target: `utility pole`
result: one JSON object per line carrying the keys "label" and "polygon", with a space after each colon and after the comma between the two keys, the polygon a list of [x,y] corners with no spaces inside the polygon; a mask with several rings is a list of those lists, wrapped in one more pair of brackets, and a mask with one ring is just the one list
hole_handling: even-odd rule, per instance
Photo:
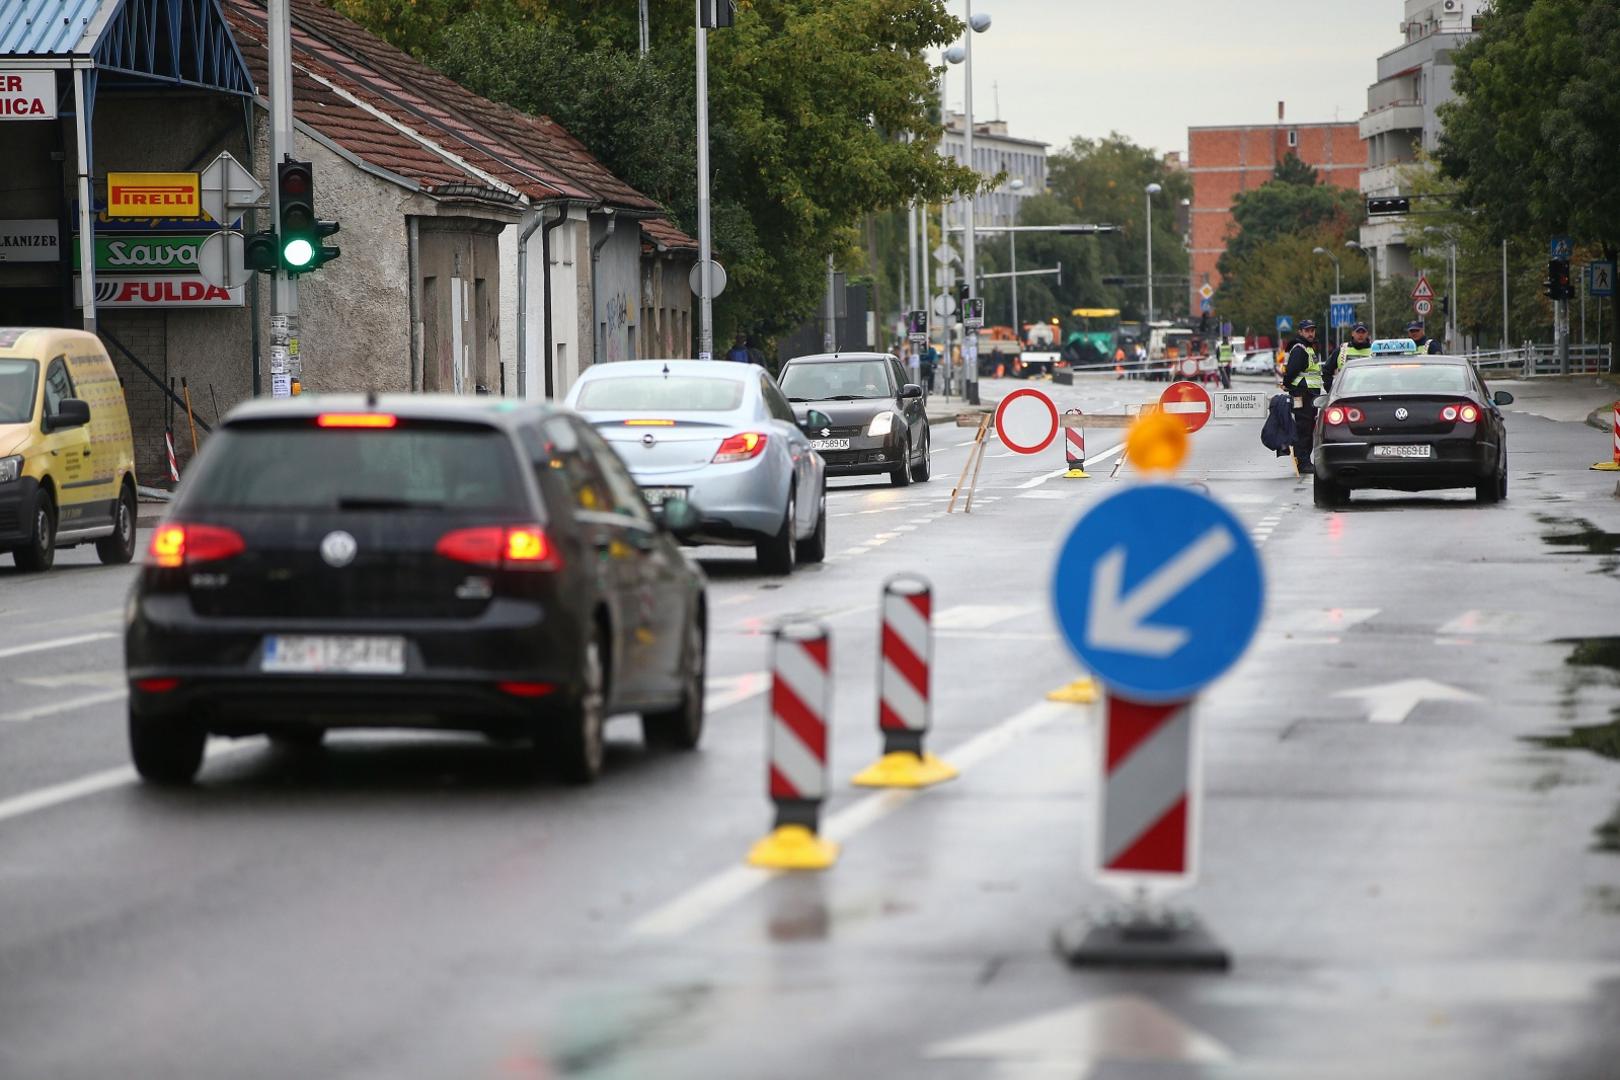
{"label": "utility pole", "polygon": [[1508,243],[1505,236],[1502,242],[1502,333],[1501,350],[1505,354],[1509,347],[1509,294]]}
{"label": "utility pole", "polygon": [[[975,33],[972,14],[972,0],[965,0],[967,31],[964,35],[965,52],[964,75],[964,130],[967,167],[976,172],[974,137],[972,42]],[[966,225],[963,256],[963,269],[970,299],[977,295],[975,246],[975,227],[976,223],[973,197],[971,190],[964,202]],[[977,345],[977,330],[966,326],[964,320],[964,397],[967,404],[979,404]]]}
{"label": "utility pole", "polygon": [[711,275],[712,257],[707,59],[707,31],[703,8],[716,0],[696,0],[696,80],[699,265],[699,325],[698,360],[712,360],[714,347],[712,302],[713,296]]}
{"label": "utility pole", "polygon": [[835,297],[836,275],[834,257],[830,253],[826,259],[826,278],[823,347],[825,352],[830,353],[836,351],[838,343],[836,331],[836,301]]}
{"label": "utility pole", "polygon": [[1015,336],[1022,343],[1021,325],[1019,319],[1019,308],[1016,242],[1016,231],[1009,230],[1008,234],[1012,277],[1010,282],[1012,300],[1011,304],[1012,324]]}
{"label": "utility pole", "polygon": [[[269,0],[267,16],[271,138],[270,164],[271,220],[279,223],[281,214],[278,186],[275,180],[278,166],[292,155],[294,148],[294,122],[290,44],[290,0]],[[279,257],[273,280],[271,303],[271,375],[272,397],[291,397],[294,380],[301,384],[304,355],[300,338],[297,281],[288,274]]]}
{"label": "utility pole", "polygon": [[641,57],[645,58],[650,50],[650,27],[648,7],[649,0],[639,0],[639,52]]}

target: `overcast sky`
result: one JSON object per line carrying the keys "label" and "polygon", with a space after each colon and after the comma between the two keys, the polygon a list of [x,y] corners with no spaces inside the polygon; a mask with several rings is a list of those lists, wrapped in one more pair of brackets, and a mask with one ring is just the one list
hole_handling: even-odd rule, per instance
{"label": "overcast sky", "polygon": [[[1001,115],[1015,135],[1048,141],[1056,151],[1077,134],[1095,138],[1116,130],[1161,151],[1185,150],[1187,127],[1274,122],[1278,101],[1287,101],[1287,118],[1300,122],[1357,120],[1366,106],[1366,88],[1375,80],[1377,56],[1401,44],[1402,0],[974,0],[974,10],[991,13],[994,25],[974,40],[975,117],[993,118],[998,83]],[[949,72],[948,96],[953,108],[961,108],[963,86],[961,66]],[[965,0],[946,0],[950,11],[961,17]]]}

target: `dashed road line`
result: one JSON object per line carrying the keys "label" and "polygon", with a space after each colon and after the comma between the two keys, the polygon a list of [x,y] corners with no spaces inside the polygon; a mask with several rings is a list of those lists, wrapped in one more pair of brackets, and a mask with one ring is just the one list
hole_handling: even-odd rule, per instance
{"label": "dashed road line", "polygon": [[127,689],[119,688],[74,698],[0,714],[0,723],[22,723],[30,721],[124,699],[127,695]]}
{"label": "dashed road line", "polygon": [[117,638],[121,635],[114,632],[96,632],[0,649],[0,659],[7,659],[17,656]]}

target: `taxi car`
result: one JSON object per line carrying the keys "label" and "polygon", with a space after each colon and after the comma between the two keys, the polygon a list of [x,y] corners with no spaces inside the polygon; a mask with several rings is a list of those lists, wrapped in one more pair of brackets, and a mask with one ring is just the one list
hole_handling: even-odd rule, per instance
{"label": "taxi car", "polygon": [[1412,492],[1471,487],[1480,503],[1495,503],[1506,496],[1508,451],[1505,424],[1499,407],[1514,401],[1508,391],[1491,392],[1468,359],[1383,349],[1344,366],[1337,374],[1330,391],[1319,404],[1315,433],[1314,502],[1323,509],[1343,506],[1352,490],[1387,489]]}
{"label": "taxi car", "polygon": [[0,327],[0,552],[9,551],[19,569],[36,572],[51,569],[57,549],[93,542],[102,563],[129,563],[136,549],[136,478],[131,427],[118,375],[100,339],[89,332],[68,329]]}
{"label": "taxi car", "polygon": [[604,766],[604,723],[619,713],[639,713],[648,744],[692,750],[702,734],[706,632],[705,580],[675,542],[693,520],[688,504],[674,499],[654,514],[615,453],[585,420],[558,407],[497,399],[423,395],[306,397],[247,403],[230,412],[189,468],[165,519],[156,527],[129,603],[125,643],[130,750],[137,773],[147,782],[178,786],[194,779],[209,735],[268,737],[291,747],[313,748],[333,728],[422,728],[466,731],[531,744],[535,761],[580,784],[594,780]]}

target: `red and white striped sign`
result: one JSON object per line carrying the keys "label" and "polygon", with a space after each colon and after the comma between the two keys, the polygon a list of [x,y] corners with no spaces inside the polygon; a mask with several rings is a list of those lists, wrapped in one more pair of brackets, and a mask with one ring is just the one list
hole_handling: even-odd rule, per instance
{"label": "red and white striped sign", "polygon": [[1613,461],[1616,466],[1620,466],[1620,400],[1614,404],[1613,415]]}
{"label": "red and white striped sign", "polygon": [[931,587],[923,579],[907,576],[891,580],[885,585],[882,608],[881,653],[879,680],[879,723],[885,739],[885,752],[923,753],[922,739],[931,722],[930,683],[932,654]]}
{"label": "red and white striped sign", "polygon": [[819,802],[827,795],[828,718],[831,704],[830,639],[824,628],[802,625],[782,628],[775,634],[769,748],[769,795],[776,802]]}
{"label": "red and white striped sign", "polygon": [[1070,409],[1065,415],[1063,421],[1065,432],[1065,454],[1067,466],[1071,469],[1083,469],[1085,460],[1085,438],[1083,424],[1083,415],[1080,409]]}
{"label": "red and white striped sign", "polygon": [[1210,393],[1197,383],[1182,381],[1171,384],[1163,391],[1160,398],[1160,409],[1166,414],[1175,416],[1183,422],[1189,433],[1197,432],[1208,422],[1214,412]]}
{"label": "red and white striped sign", "polygon": [[1166,882],[1184,882],[1195,874],[1195,798],[1192,715],[1189,702],[1147,705],[1109,695],[1103,739],[1100,829],[1098,861],[1102,874],[1142,876]]}

